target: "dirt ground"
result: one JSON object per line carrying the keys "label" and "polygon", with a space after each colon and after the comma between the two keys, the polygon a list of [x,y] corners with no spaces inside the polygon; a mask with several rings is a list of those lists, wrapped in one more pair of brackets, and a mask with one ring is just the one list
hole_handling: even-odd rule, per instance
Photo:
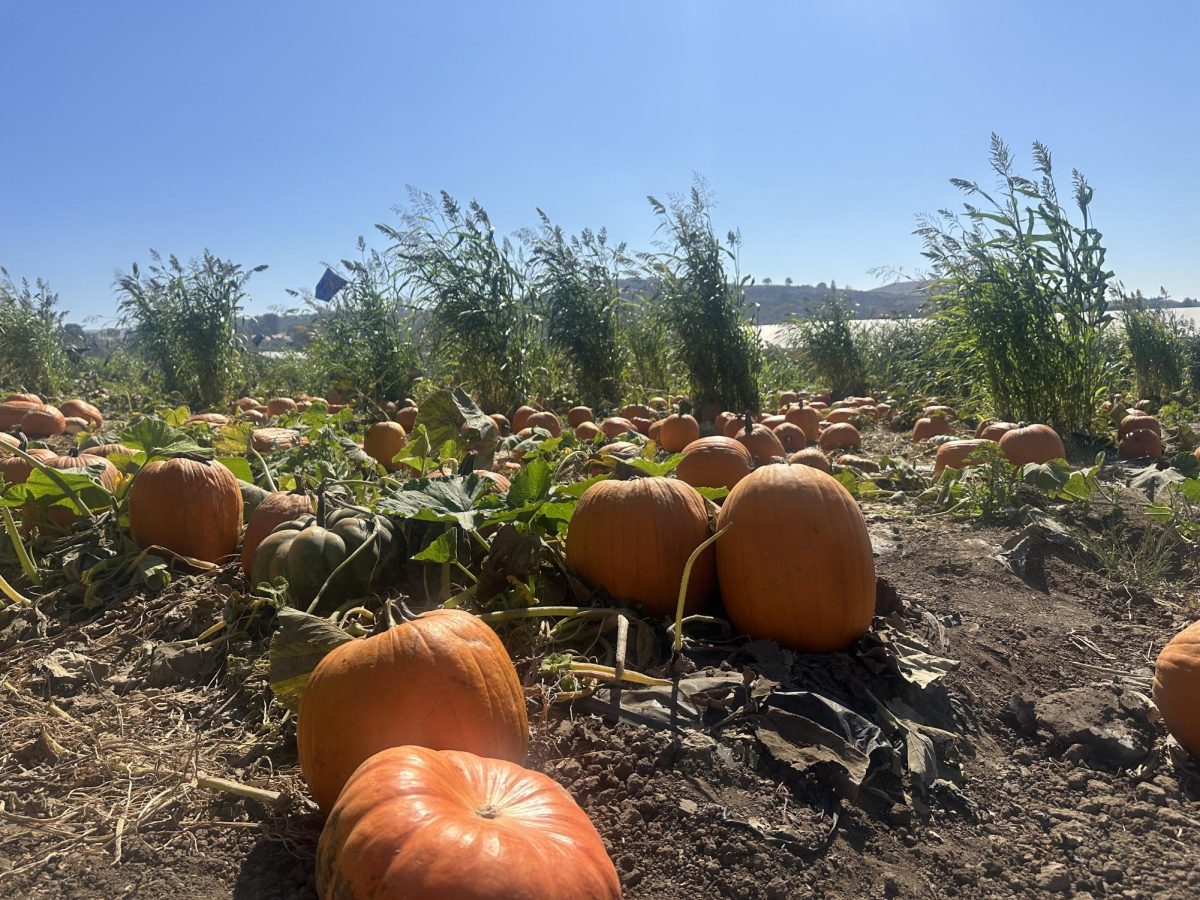
{"label": "dirt ground", "polygon": [[[837,663],[715,642],[692,656],[701,673],[762,675],[780,693],[821,689],[860,712],[866,702],[837,679],[843,671],[907,701],[941,741],[939,756],[956,762],[921,790],[904,784],[905,803],[840,787],[828,768],[796,766],[770,750],[760,710],[709,710],[702,725],[682,730],[603,719],[584,705],[535,711],[531,764],[564,784],[593,818],[621,875],[626,898],[683,898],[1108,896],[1200,897],[1200,769],[1171,751],[1147,699],[1154,658],[1165,641],[1196,615],[1179,587],[1151,592],[1110,582],[1068,551],[1036,549],[1020,578],[997,558],[1015,528],[989,528],[867,504],[881,583],[880,613],[894,613],[959,665],[923,692],[865,672],[860,656],[839,653]],[[67,603],[0,611],[0,897],[313,898],[313,857],[321,823],[298,775],[291,718],[271,703],[257,637],[208,647],[186,643],[210,625],[237,575],[229,568],[216,580],[180,579],[160,596],[82,615]],[[198,772],[285,793],[286,805],[278,809],[197,785]]]}

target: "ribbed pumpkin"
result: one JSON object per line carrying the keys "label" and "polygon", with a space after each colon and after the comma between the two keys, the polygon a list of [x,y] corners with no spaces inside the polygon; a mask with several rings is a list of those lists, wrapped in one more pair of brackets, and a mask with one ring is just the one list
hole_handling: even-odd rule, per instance
{"label": "ribbed pumpkin", "polygon": [[1128,432],[1120,439],[1118,447],[1118,454],[1121,459],[1134,459],[1149,458],[1155,460],[1162,456],[1163,448],[1162,438],[1159,434],[1148,428],[1142,428]]}
{"label": "ribbed pumpkin", "polygon": [[800,451],[790,454],[787,459],[788,463],[792,465],[806,465],[817,469],[827,474],[831,474],[832,467],[829,459],[822,450],[817,447],[808,447]]}
{"label": "ribbed pumpkin", "polygon": [[[15,436],[6,432],[0,432],[0,445],[5,445],[20,448],[20,440]],[[3,447],[0,446],[0,454],[3,454]]]}
{"label": "ribbed pumpkin", "polygon": [[985,426],[977,429],[976,437],[980,439],[999,441],[1001,437],[1008,432],[1018,427],[1016,423],[994,421],[989,423]]}
{"label": "ribbed pumpkin", "polygon": [[1060,437],[1051,427],[1043,424],[1032,424],[1007,431],[999,440],[999,445],[1009,462],[1018,467],[1030,463],[1045,463],[1055,459],[1065,458],[1065,450]]}
{"label": "ribbed pumpkin", "polygon": [[143,548],[153,545],[161,546],[182,555],[215,563],[235,552],[242,523],[243,500],[238,481],[229,469],[214,461],[179,457],[173,459],[152,461],[137,473],[129,493],[129,521],[133,540]]}
{"label": "ribbed pumpkin", "polygon": [[277,417],[298,410],[298,406],[295,400],[285,397],[277,397],[269,399],[266,405],[266,413],[268,417]]}
{"label": "ribbed pumpkin", "polygon": [[804,432],[809,443],[815,443],[819,440],[820,432],[821,415],[819,411],[811,406],[795,406],[785,411],[785,420],[800,427]]}
{"label": "ribbed pumpkin", "polygon": [[872,550],[864,517],[853,498],[835,478],[805,464],[759,468],[733,488],[718,514],[717,528],[729,528],[716,542],[718,578],[726,610],[734,626],[751,637],[771,639],[791,648],[816,653],[843,650],[859,639],[870,626],[875,606],[875,573]]}
{"label": "ribbed pumpkin", "polygon": [[793,391],[781,391],[779,395],[779,404],[780,408],[785,408],[790,405],[798,402],[800,398],[797,392]]}
{"label": "ribbed pumpkin", "polygon": [[120,474],[113,464],[107,458],[87,453],[83,453],[77,456],[55,456],[41,460],[48,467],[63,471],[80,470],[99,465],[103,468],[99,478],[101,483],[107,490],[112,491],[116,489]]}
{"label": "ribbed pumpkin", "polygon": [[242,411],[254,410],[261,405],[257,399],[249,396],[245,396],[238,399],[234,405],[234,409]]}
{"label": "ribbed pumpkin", "polygon": [[511,421],[511,428],[514,433],[519,432],[528,426],[529,417],[534,415],[538,412],[534,407],[527,405],[522,405],[514,411]]}
{"label": "ribbed pumpkin", "polygon": [[861,447],[861,435],[854,425],[847,423],[839,423],[830,426],[820,433],[818,444],[819,448],[827,453],[837,449],[855,449]]}
{"label": "ribbed pumpkin", "polygon": [[283,450],[288,449],[302,442],[300,432],[294,429],[278,427],[264,427],[254,429],[251,435],[252,445],[254,449],[260,453],[266,453],[275,450]]}
{"label": "ribbed pumpkin", "polygon": [[10,399],[0,404],[0,430],[7,431],[20,425],[25,414],[31,409],[42,404],[23,400]]}
{"label": "ribbed pumpkin", "polygon": [[19,392],[8,395],[5,399],[6,402],[21,402],[36,405],[40,405],[44,403],[43,399],[39,396],[35,394],[27,392]]}
{"label": "ribbed pumpkin", "polygon": [[405,897],[411,900],[621,900],[619,877],[594,826],[568,793],[548,777],[503,760],[488,759],[470,753],[405,746],[385,750],[367,759],[348,781],[323,829],[317,853],[316,888],[322,900],[361,900]]}
{"label": "ribbed pumpkin", "polygon": [[97,430],[102,426],[104,419],[100,410],[91,404],[81,399],[73,399],[65,402],[59,407],[60,411],[64,416],[81,418],[87,421],[90,430]]}
{"label": "ribbed pumpkin", "polygon": [[683,458],[675,470],[676,477],[694,487],[720,487],[731,488],[753,470],[753,459],[745,446],[737,441],[723,436],[715,435],[694,440],[683,449]]}
{"label": "ribbed pumpkin", "polygon": [[567,416],[568,425],[572,428],[577,428],[581,423],[594,421],[594,414],[591,408],[584,406],[575,406],[568,411]]}
{"label": "ribbed pumpkin", "polygon": [[911,437],[912,442],[924,441],[939,435],[949,434],[951,430],[948,419],[942,416],[920,417],[914,425]]}
{"label": "ribbed pumpkin", "polygon": [[41,438],[63,434],[66,426],[65,417],[57,407],[46,405],[30,407],[21,420],[21,429],[28,437]]}
{"label": "ribbed pumpkin", "polygon": [[993,441],[981,439],[951,441],[940,445],[936,452],[934,470],[934,476],[938,475],[946,468],[959,469],[979,463],[972,461],[967,460],[981,448],[993,444]]}
{"label": "ribbed pumpkin", "polygon": [[649,424],[646,434],[649,439],[657,444],[660,442],[662,427],[664,423],[665,419],[656,419]]}
{"label": "ribbed pumpkin", "polygon": [[1156,417],[1139,413],[1123,416],[1118,429],[1118,437],[1122,438],[1133,431],[1147,429],[1152,431],[1161,437],[1161,424]]}
{"label": "ribbed pumpkin", "polygon": [[786,419],[782,414],[778,415],[767,416],[762,419],[760,423],[773,431],[781,424],[786,423]]}
{"label": "ribbed pumpkin", "polygon": [[267,537],[280,525],[312,514],[312,503],[305,492],[286,492],[278,491],[271,493],[259,503],[250,516],[243,539],[241,559],[242,569],[247,578],[251,575],[254,557],[259,545]]}
{"label": "ribbed pumpkin", "polygon": [[[650,615],[671,615],[675,610],[684,567],[690,554],[709,536],[708,512],[703,498],[691,486],[678,479],[649,477],[620,480],[609,479],[592,484],[581,496],[572,515],[566,539],[566,558],[588,585],[603,587],[611,596],[639,602]],[[711,548],[699,557],[691,573],[685,605],[688,612],[695,612],[709,598],[714,580]]]}
{"label": "ribbed pumpkin", "polygon": [[[24,459],[15,455],[2,454],[0,458],[0,478],[5,486],[25,483],[34,467]],[[35,458],[44,463],[58,456],[54,452],[43,448],[34,448],[26,451],[28,455]]]}
{"label": "ribbed pumpkin", "polygon": [[1161,651],[1156,662],[1153,686],[1153,697],[1168,730],[1193,758],[1200,763],[1200,620],[1177,634]]}
{"label": "ribbed pumpkin", "polygon": [[92,455],[111,459],[117,457],[133,458],[141,451],[118,443],[112,443],[110,444],[103,444],[90,447],[85,447],[83,452]]}
{"label": "ribbed pumpkin", "polygon": [[773,428],[774,433],[787,453],[795,452],[805,448],[808,444],[807,436],[801,426],[785,421]]}
{"label": "ribbed pumpkin", "polygon": [[630,420],[638,432],[644,435],[648,436],[650,432],[650,428],[654,420],[644,417],[635,417]]}
{"label": "ribbed pumpkin", "polygon": [[723,411],[714,417],[713,422],[713,433],[720,436],[725,434],[724,429],[727,424],[732,420],[736,420],[737,416],[733,413],[727,411]]}
{"label": "ribbed pumpkin", "polygon": [[610,439],[614,439],[630,431],[637,431],[636,426],[628,419],[621,417],[611,417],[606,419],[601,423],[600,427],[605,436]]}
{"label": "ribbed pumpkin", "polygon": [[746,447],[753,459],[755,466],[762,466],[769,465],[778,458],[786,458],[786,452],[780,440],[771,429],[763,425],[749,423],[749,415],[744,417],[742,430],[735,435],[735,439]]}
{"label": "ribbed pumpkin", "polygon": [[658,442],[663,449],[670,453],[680,452],[690,444],[700,438],[700,431],[699,424],[695,418],[688,414],[674,414],[665,418],[662,423]]}
{"label": "ribbed pumpkin", "polygon": [[387,469],[393,471],[398,468],[398,464],[393,462],[394,457],[407,445],[407,436],[403,426],[396,422],[382,421],[374,424],[369,428],[363,442],[364,451]]}
{"label": "ribbed pumpkin", "polygon": [[329,812],[347,780],[359,765],[379,751],[412,743],[437,750],[463,750],[487,757],[523,763],[528,741],[528,727],[523,689],[506,649],[495,633],[475,616],[464,611],[438,609],[377,635],[341,644],[322,659],[312,673],[303,694],[297,729],[299,763],[314,798],[323,811]]}
{"label": "ribbed pumpkin", "polygon": [[574,432],[576,439],[586,442],[590,442],[594,440],[596,436],[603,434],[599,425],[592,421],[584,421],[575,427]]}
{"label": "ribbed pumpkin", "polygon": [[546,431],[553,437],[557,437],[561,435],[562,428],[561,423],[557,415],[552,412],[536,412],[527,417],[525,427],[534,428],[540,428]]}

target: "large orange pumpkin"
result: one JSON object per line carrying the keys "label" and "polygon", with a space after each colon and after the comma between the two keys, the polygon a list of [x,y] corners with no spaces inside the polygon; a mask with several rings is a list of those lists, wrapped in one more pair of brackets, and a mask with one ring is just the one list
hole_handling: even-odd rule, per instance
{"label": "large orange pumpkin", "polygon": [[388,470],[393,471],[398,468],[398,464],[393,462],[394,457],[407,445],[407,436],[403,426],[396,422],[382,421],[374,424],[369,428],[363,442],[363,450]]}
{"label": "large orange pumpkin", "polygon": [[753,470],[753,460],[748,449],[736,440],[718,435],[696,439],[683,448],[683,458],[675,470],[676,477],[694,487],[720,487],[731,488]]}
{"label": "large orange pumpkin", "polygon": [[182,555],[215,563],[235,552],[243,515],[243,500],[238,480],[226,467],[214,461],[179,457],[150,462],[136,475],[129,493],[129,519],[132,538],[143,548],[153,545],[161,546]]}
{"label": "large orange pumpkin", "polygon": [[673,453],[681,452],[685,448],[700,437],[700,425],[692,415],[679,413],[671,415],[662,420],[661,430],[659,432],[659,442],[662,448],[668,452]]}
{"label": "large orange pumpkin", "polygon": [[1008,431],[999,439],[999,446],[1011,464],[1018,467],[1030,463],[1046,463],[1056,459],[1065,458],[1065,450],[1061,438],[1051,427],[1043,424],[1031,424]]}
{"label": "large orange pumpkin", "polygon": [[351,776],[324,826],[317,853],[316,888],[323,900],[388,900],[402,897],[411,900],[621,900],[618,875],[593,824],[567,792],[548,777],[504,760],[489,759],[465,752],[402,745],[370,756]]}
{"label": "large orange pumpkin", "polygon": [[522,687],[505,647],[490,627],[466,611],[438,609],[371,637],[341,644],[322,659],[312,673],[303,693],[297,728],[297,746],[302,771],[317,804],[328,813],[354,769],[380,750],[411,744],[438,750],[464,750],[486,757],[524,762],[528,739],[528,724]]}
{"label": "large orange pumpkin", "polygon": [[59,408],[61,413],[66,417],[74,417],[81,418],[88,422],[89,430],[95,431],[101,427],[104,421],[102,413],[95,406],[80,399],[72,399],[62,404]]}
{"label": "large orange pumpkin", "polygon": [[300,492],[286,492],[278,491],[269,494],[261,501],[250,516],[243,539],[241,561],[243,573],[250,578],[255,553],[260,543],[280,525],[312,514],[312,504],[307,494]]}
{"label": "large orange pumpkin", "polygon": [[1200,620],[1177,634],[1161,651],[1156,662],[1153,686],[1153,697],[1168,730],[1193,758],[1200,762]]}
{"label": "large orange pumpkin", "polygon": [[[689,555],[710,535],[706,503],[693,487],[677,479],[650,477],[624,480],[609,479],[592,484],[581,496],[572,515],[566,539],[566,559],[588,584],[604,588],[613,597],[637,601],[653,616],[674,614],[684,568]],[[686,612],[695,612],[709,598],[714,580],[711,548],[699,557],[691,572],[685,604]]]}
{"label": "large orange pumpkin", "polygon": [[590,442],[603,433],[598,425],[593,421],[584,421],[574,428],[574,434],[577,440],[585,442]]}
{"label": "large orange pumpkin", "polygon": [[751,424],[747,427],[744,423],[743,428],[735,436],[735,440],[745,446],[750,453],[756,466],[770,465],[776,458],[786,458],[786,452],[780,440],[770,428],[760,424]]}
{"label": "large orange pumpkin", "polygon": [[727,614],[735,627],[754,638],[769,638],[804,652],[829,652],[845,649],[859,639],[870,626],[875,606],[875,573],[872,549],[864,517],[854,499],[836,479],[808,465],[760,467],[733,488],[718,515],[717,526],[729,529],[716,542],[718,579]]}
{"label": "large orange pumpkin", "polygon": [[28,437],[41,438],[63,434],[66,428],[65,417],[60,410],[55,407],[47,405],[31,406],[21,419],[21,429]]}
{"label": "large orange pumpkin", "polygon": [[975,461],[969,461],[970,457],[983,447],[994,444],[993,441],[981,439],[951,441],[940,445],[936,452],[934,470],[934,476],[939,475],[945,468],[958,469],[979,464]]}
{"label": "large orange pumpkin", "polygon": [[582,406],[571,407],[567,414],[567,420],[570,427],[576,428],[584,422],[590,422],[594,421],[594,413],[590,407]]}
{"label": "large orange pumpkin", "polygon": [[818,443],[819,448],[827,453],[837,449],[855,449],[861,447],[862,442],[860,433],[856,427],[849,423],[839,423],[830,426],[820,433]]}
{"label": "large orange pumpkin", "polygon": [[1120,438],[1136,430],[1148,429],[1161,436],[1161,424],[1155,416],[1138,413],[1124,416],[1118,428],[1118,437]]}

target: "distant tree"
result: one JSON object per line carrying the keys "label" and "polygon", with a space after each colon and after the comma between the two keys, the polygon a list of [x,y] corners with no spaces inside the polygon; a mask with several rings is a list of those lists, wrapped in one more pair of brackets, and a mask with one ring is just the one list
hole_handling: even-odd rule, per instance
{"label": "distant tree", "polygon": [[785,278],[785,285],[789,287],[793,285],[793,279],[789,276]]}
{"label": "distant tree", "polygon": [[774,283],[770,277],[765,277],[761,280],[764,286],[770,286]]}

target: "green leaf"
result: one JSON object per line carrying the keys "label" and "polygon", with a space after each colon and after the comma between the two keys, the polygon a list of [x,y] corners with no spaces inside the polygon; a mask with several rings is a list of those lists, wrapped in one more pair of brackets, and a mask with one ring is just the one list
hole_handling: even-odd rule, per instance
{"label": "green leaf", "polygon": [[[78,512],[74,502],[51,476],[39,469],[34,469],[24,483],[8,487],[0,499],[1,504],[11,507],[34,505],[39,507],[62,506]],[[76,493],[89,510],[103,509],[111,504],[111,494],[98,480],[104,469],[100,464],[77,470],[57,470],[56,474]]]}
{"label": "green leaf", "polygon": [[630,459],[621,461],[623,464],[652,476],[664,477],[673,471],[683,459],[683,453],[670,455],[663,460],[659,461],[641,456],[634,457]]}
{"label": "green leaf", "polygon": [[425,521],[452,522],[469,531],[476,530],[488,514],[481,506],[480,499],[486,496],[493,485],[492,481],[473,474],[464,478],[455,476],[432,479],[418,479],[406,482],[400,489],[387,494],[380,499],[377,509],[382,514]]}
{"label": "green leaf", "polygon": [[[456,386],[450,389],[436,391],[422,401],[417,417],[416,424],[425,428],[431,445],[440,446],[449,441],[454,443],[455,447],[475,452],[477,468],[490,468],[493,461],[497,433],[494,421],[484,413],[460,387]],[[460,451],[456,449],[453,455],[457,456]]]}
{"label": "green leaf", "polygon": [[513,477],[506,499],[507,505],[511,508],[519,508],[531,503],[544,501],[549,497],[552,481],[551,467],[546,460],[538,458],[531,461]]}
{"label": "green leaf", "polygon": [[1188,478],[1178,484],[1176,488],[1182,496],[1192,503],[1200,503],[1200,479],[1194,478]]}
{"label": "green leaf", "polygon": [[444,564],[457,560],[457,554],[455,533],[451,531],[442,533],[423,550],[413,556],[412,559],[416,561]]}
{"label": "green leaf", "polygon": [[729,489],[724,487],[699,487],[695,489],[707,500],[716,501],[724,499],[729,494]]}
{"label": "green leaf", "polygon": [[169,457],[189,453],[206,456],[212,456],[212,450],[196,443],[191,436],[161,419],[153,417],[141,417],[130,424],[121,435],[120,442],[126,445],[145,452],[147,459],[158,457]]}
{"label": "green leaf", "polygon": [[278,627],[272,639],[269,654],[269,681],[277,701],[294,713],[299,712],[301,698],[311,672],[330,651],[352,639],[350,635],[323,618],[298,611],[285,606],[277,612]]}
{"label": "green leaf", "polygon": [[226,455],[244,455],[252,445],[253,424],[249,422],[234,422],[221,427],[214,436],[213,445],[215,452]]}
{"label": "green leaf", "polygon": [[252,470],[247,459],[241,456],[219,456],[216,461],[227,468],[242,482],[253,484],[254,478]]}
{"label": "green leaf", "polygon": [[1057,459],[1045,464],[1031,463],[1024,465],[1020,471],[1020,476],[1024,484],[1033,486],[1049,493],[1061,492],[1068,483],[1071,477],[1071,471],[1068,463],[1062,459]]}

